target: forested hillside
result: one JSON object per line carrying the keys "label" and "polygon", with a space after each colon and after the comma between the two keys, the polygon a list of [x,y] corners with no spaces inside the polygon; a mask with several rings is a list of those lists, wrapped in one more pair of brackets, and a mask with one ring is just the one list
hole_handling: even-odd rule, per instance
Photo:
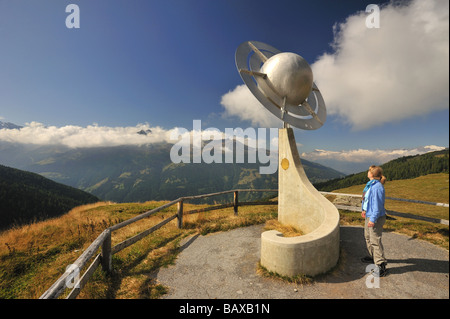
{"label": "forested hillside", "polygon": [[[428,153],[420,155],[402,157],[386,163],[381,166],[388,181],[391,180],[395,180],[410,179],[429,174],[440,173],[449,173],[449,149]],[[368,181],[367,174],[367,170],[356,174],[349,175],[343,178],[339,178],[319,183],[313,184],[319,191],[331,191],[337,189],[349,187],[353,185],[363,184]]]}
{"label": "forested hillside", "polygon": [[55,182],[36,174],[0,165],[0,229],[4,229],[14,224],[18,225],[61,215],[62,214],[77,206],[98,201],[97,197],[83,191],[64,185]]}

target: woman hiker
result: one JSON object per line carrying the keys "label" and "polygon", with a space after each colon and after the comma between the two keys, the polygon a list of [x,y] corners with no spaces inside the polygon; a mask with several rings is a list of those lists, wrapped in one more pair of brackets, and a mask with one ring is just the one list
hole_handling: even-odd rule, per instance
{"label": "woman hiker", "polygon": [[384,276],[386,273],[386,264],[387,264],[381,239],[382,239],[382,234],[383,226],[386,220],[385,203],[385,195],[384,184],[386,179],[383,175],[382,167],[372,165],[368,171],[368,177],[370,180],[366,185],[363,192],[362,211],[362,217],[365,218],[365,222],[364,235],[369,256],[362,258],[361,261],[368,263],[375,264],[377,267],[376,271],[380,277]]}

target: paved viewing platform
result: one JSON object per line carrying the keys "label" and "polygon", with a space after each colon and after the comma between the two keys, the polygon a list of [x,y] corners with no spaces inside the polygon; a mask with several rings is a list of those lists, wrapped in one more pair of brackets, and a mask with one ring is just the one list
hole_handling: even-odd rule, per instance
{"label": "paved viewing platform", "polygon": [[390,232],[383,232],[383,240],[389,271],[386,277],[380,277],[377,289],[375,282],[367,284],[367,278],[372,275],[365,271],[368,264],[361,263],[360,258],[366,255],[365,244],[363,237],[363,228],[358,226],[340,226],[341,255],[337,267],[327,274],[314,279],[312,284],[299,285],[272,278],[264,278],[256,272],[260,256],[262,224],[203,236],[188,237],[182,244],[182,250],[174,264],[166,268],[161,268],[156,276],[158,282],[169,288],[168,293],[162,298],[171,299],[338,299],[378,299],[382,298],[395,299],[449,299],[449,255],[448,251],[433,244],[404,235]]}

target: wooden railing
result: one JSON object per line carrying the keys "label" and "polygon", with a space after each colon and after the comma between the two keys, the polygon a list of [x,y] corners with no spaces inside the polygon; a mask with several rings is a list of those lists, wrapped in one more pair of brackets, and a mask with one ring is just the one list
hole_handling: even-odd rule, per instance
{"label": "wooden railing", "polygon": [[[405,213],[390,210],[386,210],[386,214],[401,217],[419,220],[435,223],[441,223],[439,224],[449,225],[449,220],[435,218]],[[440,203],[425,201],[406,199],[397,198],[389,197],[385,197],[386,200],[391,200],[423,204],[449,208],[449,204],[445,203]],[[361,212],[361,206],[351,206],[334,204],[339,209],[344,210]],[[324,195],[344,196],[361,198],[362,200],[362,195],[352,194],[347,194],[328,192],[320,192]]]}
{"label": "wooden railing", "polygon": [[[234,208],[234,214],[238,215],[238,206],[263,205],[277,205],[278,201],[263,201],[239,202],[239,192],[278,192],[278,189],[261,189],[257,190],[247,189],[239,189],[193,196],[182,197],[151,210],[112,226],[103,231],[66,271],[48,290],[43,293],[40,299],[54,299],[59,297],[68,288],[72,289],[69,293],[66,298],[72,299],[76,297],[100,264],[105,272],[110,272],[112,269],[112,255],[120,251],[142,239],[176,218],[178,219],[178,228],[182,228],[183,222],[183,215],[191,214],[232,207]],[[112,232],[152,215],[177,203],[177,213],[167,218],[156,225],[114,246],[111,245],[111,236]],[[230,194],[233,193],[233,202],[187,211],[183,211],[183,202],[190,200],[197,199],[220,195]],[[445,220],[391,211],[387,211],[388,214],[398,216],[422,220],[449,225],[449,221]],[[440,206],[449,207],[449,204],[420,201],[386,197],[386,199],[396,200]],[[339,209],[353,211],[361,211],[361,207],[356,206],[334,205]],[[101,247],[101,253],[97,254],[92,262],[82,276],[78,278],[81,271]],[[362,197],[361,195],[320,192],[324,195],[335,195],[355,197]]]}
{"label": "wooden railing", "polygon": [[[262,189],[258,190],[246,189],[233,190],[200,195],[183,197],[177,199],[151,210],[112,226],[103,231],[66,271],[51,287],[40,296],[40,299],[54,299],[59,297],[67,288],[72,289],[69,293],[66,298],[71,299],[75,298],[80,292],[99,265],[101,265],[104,271],[109,272],[112,270],[112,255],[120,251],[142,239],[176,218],[178,219],[178,228],[182,228],[184,215],[232,207],[234,208],[234,214],[238,215],[238,206],[263,205],[276,205],[278,201],[265,201],[239,202],[239,192],[278,192],[278,189]],[[177,203],[177,213],[167,218],[156,225],[134,236],[123,241],[115,246],[111,246],[111,233],[126,226],[152,215]],[[210,206],[205,208],[188,211],[183,211],[183,202],[190,200],[197,199],[220,195],[230,194],[234,193],[233,202],[225,204]],[[97,252],[101,247],[101,253],[97,254],[92,262],[82,276],[79,278],[80,271],[86,266],[88,262]]]}

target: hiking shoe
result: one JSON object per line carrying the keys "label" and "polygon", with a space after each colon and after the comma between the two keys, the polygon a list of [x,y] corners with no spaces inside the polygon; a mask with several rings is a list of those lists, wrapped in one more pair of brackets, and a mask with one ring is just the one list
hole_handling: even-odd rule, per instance
{"label": "hiking shoe", "polygon": [[379,277],[384,277],[387,273],[388,272],[386,268],[386,263],[384,262],[382,263],[378,266],[379,272]]}
{"label": "hiking shoe", "polygon": [[374,262],[373,258],[369,256],[364,256],[366,257],[361,258],[361,260],[363,263],[367,263],[374,264]]}
{"label": "hiking shoe", "polygon": [[382,277],[386,276],[387,273],[386,264],[387,263],[383,263],[379,265],[376,265],[374,269],[372,270],[371,274],[372,274],[377,277]]}

